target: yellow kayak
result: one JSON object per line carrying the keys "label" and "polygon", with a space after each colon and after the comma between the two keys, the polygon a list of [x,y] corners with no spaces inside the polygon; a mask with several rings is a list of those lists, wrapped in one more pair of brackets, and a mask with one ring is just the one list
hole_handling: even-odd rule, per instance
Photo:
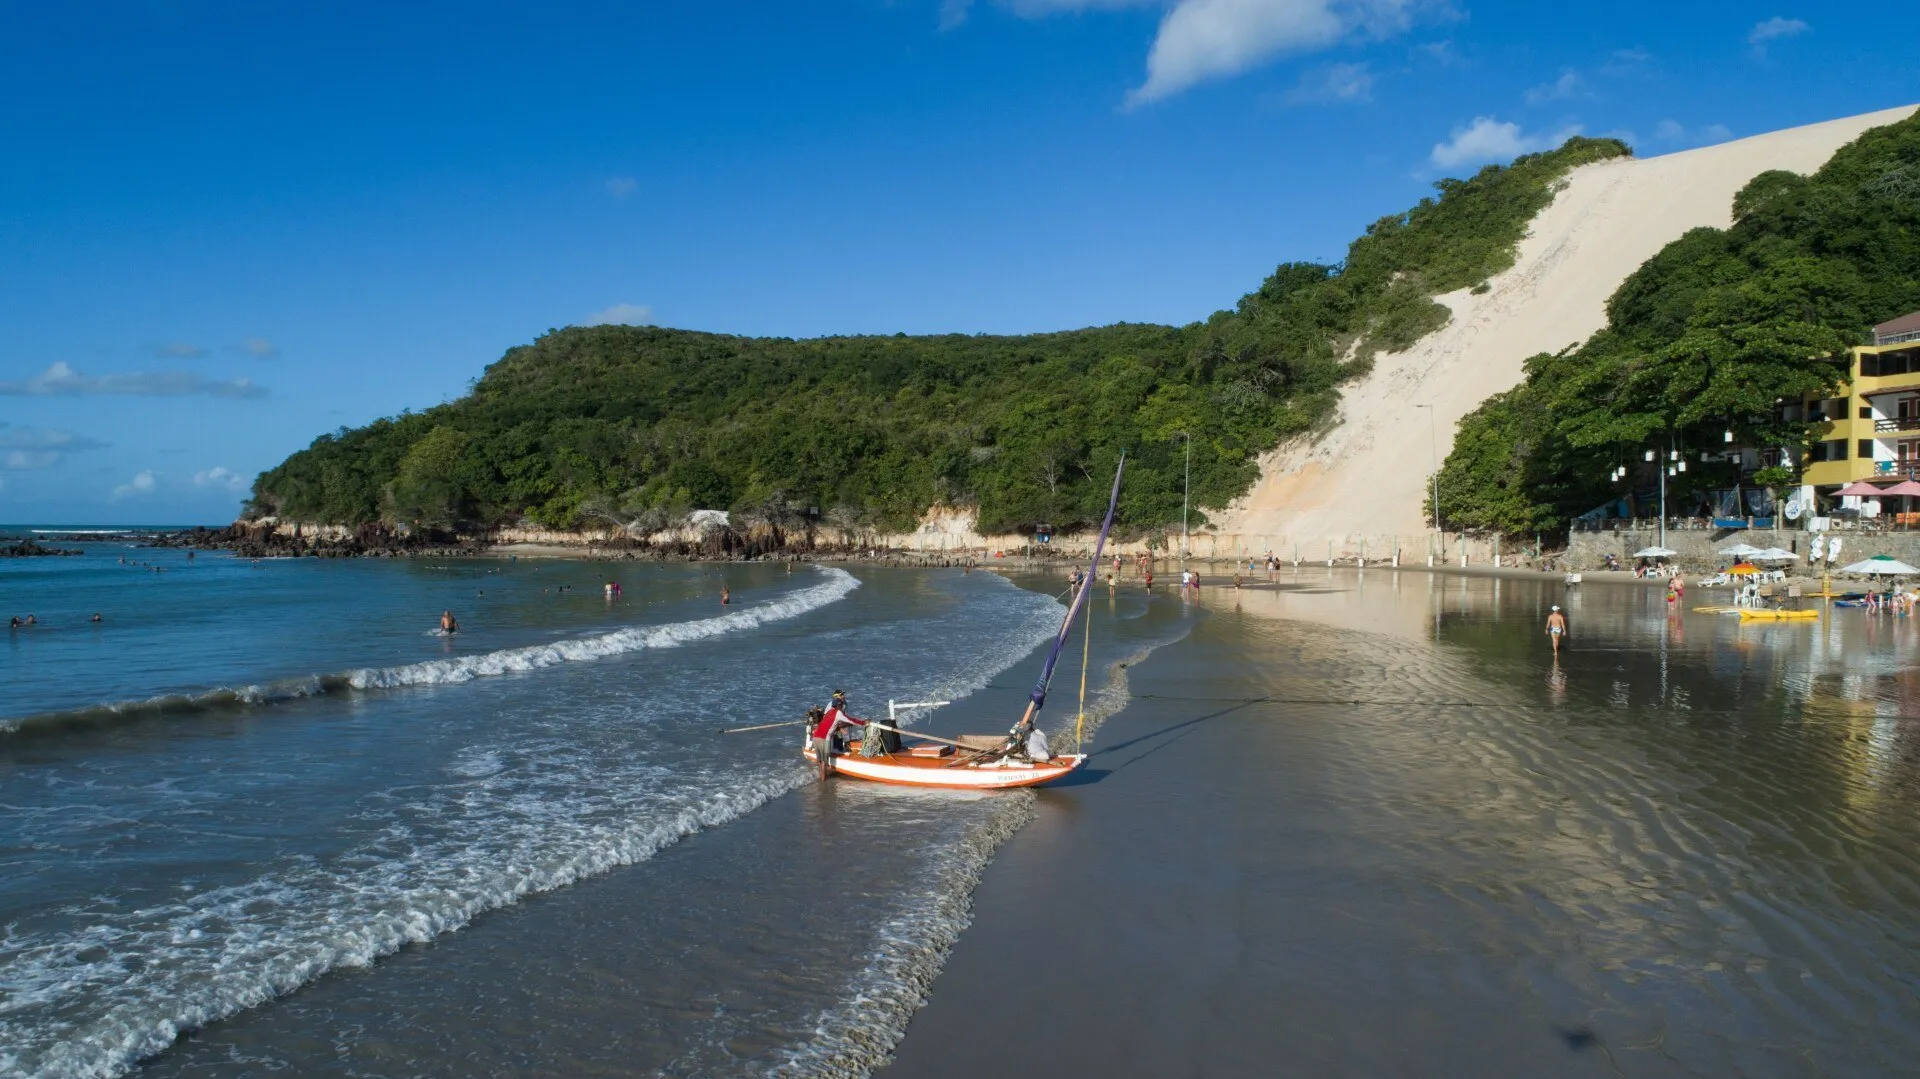
{"label": "yellow kayak", "polygon": [[1741,620],[1813,620],[1819,617],[1818,610],[1786,610],[1741,609],[1739,613]]}

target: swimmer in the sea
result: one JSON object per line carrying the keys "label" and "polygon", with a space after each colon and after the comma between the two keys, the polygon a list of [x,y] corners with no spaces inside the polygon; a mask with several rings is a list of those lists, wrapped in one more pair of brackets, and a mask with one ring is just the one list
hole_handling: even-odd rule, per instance
{"label": "swimmer in the sea", "polygon": [[443,634],[452,635],[458,632],[458,626],[457,621],[450,610],[444,610],[440,622],[440,628]]}

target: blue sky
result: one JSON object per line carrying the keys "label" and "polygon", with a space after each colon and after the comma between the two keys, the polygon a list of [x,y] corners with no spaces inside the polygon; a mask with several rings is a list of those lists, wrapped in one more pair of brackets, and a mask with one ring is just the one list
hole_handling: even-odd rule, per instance
{"label": "blue sky", "polygon": [[1411,205],[1433,181],[1579,133],[1621,135],[1644,156],[1920,100],[1920,76],[1901,53],[1877,51],[1913,15],[1905,3],[1542,4],[1357,0],[836,0],[754,4],[6,3],[0,97],[0,521],[225,522],[254,475],[325,431],[456,397],[501,352],[555,327],[607,319],[749,334],[1020,332],[1129,321],[1189,322],[1230,304],[1285,259],[1336,259],[1368,221]]}

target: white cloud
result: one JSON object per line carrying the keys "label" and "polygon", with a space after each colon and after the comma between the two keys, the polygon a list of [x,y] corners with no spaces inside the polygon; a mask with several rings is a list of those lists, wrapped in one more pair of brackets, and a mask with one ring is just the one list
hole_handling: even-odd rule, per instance
{"label": "white cloud", "polygon": [[248,487],[248,481],[244,476],[222,466],[217,466],[213,468],[196,472],[191,480],[196,487],[221,489],[235,493],[243,491]]}
{"label": "white cloud", "polygon": [[111,499],[117,501],[130,497],[147,495],[153,493],[157,487],[156,474],[151,470],[141,470],[128,483],[116,486],[111,492]]}
{"label": "white cloud", "polygon": [[236,346],[237,350],[251,357],[259,359],[269,359],[278,357],[280,353],[278,347],[270,340],[263,337],[254,336],[243,338]]}
{"label": "white cloud", "polygon": [[1371,100],[1371,92],[1375,79],[1366,63],[1336,63],[1304,72],[1296,86],[1285,95],[1286,102],[1291,104],[1333,102],[1365,102]]}
{"label": "white cloud", "polygon": [[605,181],[605,188],[609,195],[617,200],[624,200],[629,198],[638,191],[638,182],[635,178],[627,176],[612,177]]}
{"label": "white cloud", "polygon": [[209,354],[207,349],[185,341],[176,341],[150,345],[150,350],[156,355],[164,358],[181,359],[193,359],[202,358]]}
{"label": "white cloud", "polygon": [[49,467],[59,462],[68,453],[105,447],[105,443],[62,429],[15,427],[0,422],[0,467],[12,470],[29,470]]}
{"label": "white cloud", "polygon": [[0,396],[175,396],[204,395],[225,398],[254,398],[267,395],[267,390],[248,379],[213,380],[197,373],[183,372],[122,373],[87,377],[59,360],[41,373],[23,380],[0,382]]}
{"label": "white cloud", "polygon": [[650,306],[627,303],[617,303],[590,316],[584,324],[589,326],[600,325],[650,325],[652,318]]}
{"label": "white cloud", "polygon": [[1516,123],[1499,121],[1492,117],[1480,116],[1467,126],[1454,128],[1449,139],[1434,146],[1430,156],[1432,163],[1443,168],[1451,168],[1461,165],[1508,161],[1523,154],[1551,148],[1580,133],[1580,126],[1572,126],[1551,134],[1525,134]]}
{"label": "white cloud", "polygon": [[1205,80],[1234,75],[1275,56],[1326,47],[1354,34],[1388,35],[1408,28],[1416,0],[1197,0],[1180,0],[1163,20],[1148,56],[1146,82],[1127,96],[1131,106],[1163,99]]}
{"label": "white cloud", "polygon": [[[1384,37],[1407,30],[1421,13],[1454,14],[1445,0],[1001,0],[1019,16],[1038,17],[1060,13],[1147,7],[1167,9],[1148,54],[1146,81],[1127,95],[1127,105],[1135,106],[1165,99],[1203,81],[1236,75],[1277,56],[1314,50],[1354,37]],[[943,0],[942,26],[950,28],[965,20],[968,0]]]}
{"label": "white cloud", "polygon": [[0,448],[39,449],[50,449],[62,451],[73,451],[106,447],[106,443],[63,429],[15,427],[0,421]]}
{"label": "white cloud", "polygon": [[1654,133],[1655,140],[1678,147],[1693,147],[1716,144],[1734,138],[1732,131],[1724,124],[1714,123],[1691,129],[1673,119],[1664,119],[1657,124]]}
{"label": "white cloud", "polygon": [[37,450],[8,450],[0,459],[0,463],[10,470],[33,470],[48,467],[58,462],[61,458],[61,454],[55,451]]}
{"label": "white cloud", "polygon": [[1424,55],[1432,62],[1442,67],[1465,67],[1469,65],[1469,61],[1459,53],[1451,39],[1425,43],[1415,46],[1416,51]]}
{"label": "white cloud", "polygon": [[1807,33],[1811,28],[1808,23],[1798,19],[1776,16],[1756,24],[1748,33],[1747,40],[1756,57],[1763,58],[1767,55],[1768,44],[1774,41]]}
{"label": "white cloud", "polygon": [[1570,70],[1565,72],[1555,81],[1538,85],[1526,90],[1523,96],[1527,105],[1534,105],[1569,98],[1578,92],[1582,83],[1576,72]]}
{"label": "white cloud", "polygon": [[1652,54],[1642,47],[1614,50],[1609,56],[1608,60],[1601,65],[1600,72],[1608,77],[1621,78],[1641,73],[1652,58]]}

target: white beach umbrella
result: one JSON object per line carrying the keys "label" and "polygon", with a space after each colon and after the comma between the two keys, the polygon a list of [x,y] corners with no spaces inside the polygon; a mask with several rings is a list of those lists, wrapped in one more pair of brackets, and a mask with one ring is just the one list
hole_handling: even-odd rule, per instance
{"label": "white beach umbrella", "polygon": [[1790,551],[1775,547],[1751,553],[1750,557],[1764,561],[1797,561],[1800,556]]}
{"label": "white beach umbrella", "polygon": [[1748,557],[1762,554],[1762,549],[1742,542],[1717,550],[1719,554],[1731,557]]}
{"label": "white beach umbrella", "polygon": [[1897,576],[1920,574],[1920,570],[1906,563],[1887,555],[1877,555],[1868,559],[1848,565],[1840,571],[1844,573]]}
{"label": "white beach umbrella", "polygon": [[1640,558],[1662,558],[1675,556],[1678,552],[1663,547],[1653,546],[1638,551],[1629,557]]}

